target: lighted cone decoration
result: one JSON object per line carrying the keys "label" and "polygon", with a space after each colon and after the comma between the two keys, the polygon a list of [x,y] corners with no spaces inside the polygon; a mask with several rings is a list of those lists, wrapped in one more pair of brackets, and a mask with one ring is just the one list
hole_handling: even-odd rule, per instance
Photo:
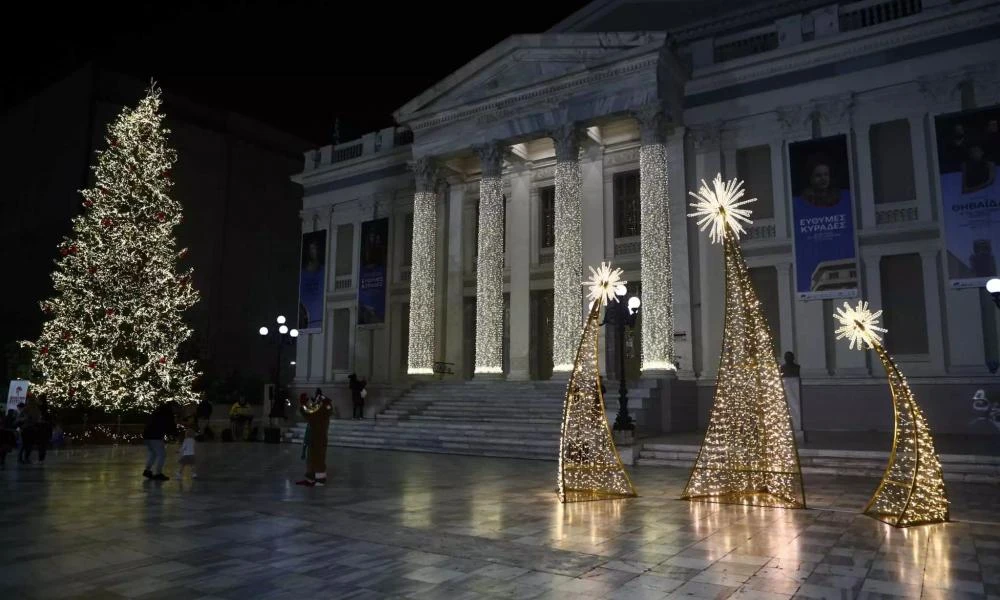
{"label": "lighted cone decoration", "polygon": [[928,424],[903,375],[883,346],[879,334],[888,331],[878,326],[878,320],[883,311],[871,313],[866,302],[860,301],[853,309],[846,301],[843,308],[838,308],[834,316],[840,326],[836,329],[837,339],[848,339],[851,347],[863,351],[866,347],[876,352],[887,374],[894,410],[894,430],[893,443],[888,466],[872,498],[864,510],[865,514],[894,526],[899,527],[945,522],[949,521],[949,506],[942,471]]}
{"label": "lighted cone decoration", "polygon": [[565,395],[560,440],[557,493],[561,502],[570,502],[633,497],[637,495],[617,451],[605,411],[598,366],[598,341],[600,308],[623,293],[625,282],[620,280],[621,269],[612,270],[608,264],[603,263],[596,272],[591,266],[592,280],[584,283],[590,287],[591,308],[584,327]]}
{"label": "lighted cone decoration", "polygon": [[786,398],[775,356],[771,333],[765,320],[739,245],[739,235],[745,232],[740,222],[749,224],[751,211],[740,207],[756,200],[741,200],[744,194],[741,181],[733,180],[725,182],[717,174],[711,188],[703,182],[697,194],[691,193],[699,201],[690,205],[702,231],[709,229],[710,241],[724,245],[726,299],[723,343],[714,402],[704,440],[681,499],[804,509],[805,500],[798,454]]}

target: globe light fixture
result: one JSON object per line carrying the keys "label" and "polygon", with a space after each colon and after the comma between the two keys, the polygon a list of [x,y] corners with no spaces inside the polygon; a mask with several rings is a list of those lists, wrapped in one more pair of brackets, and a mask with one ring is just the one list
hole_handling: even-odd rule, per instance
{"label": "globe light fixture", "polygon": [[629,298],[627,306],[628,306],[629,312],[630,315],[634,315],[638,310],[641,305],[641,301],[639,297],[634,296]]}
{"label": "globe light fixture", "polygon": [[280,325],[278,329],[279,333],[283,335],[288,333],[289,332],[289,328],[285,325]]}
{"label": "globe light fixture", "polygon": [[293,338],[297,338],[299,334],[299,330],[295,329],[291,329],[288,334]]}
{"label": "globe light fixture", "polygon": [[259,330],[259,335],[264,336],[268,335],[269,331],[267,327],[262,326]]}
{"label": "globe light fixture", "polygon": [[992,294],[996,294],[1000,293],[1000,278],[992,278],[986,282],[986,287],[987,291]]}
{"label": "globe light fixture", "polygon": [[280,324],[284,324],[286,323],[286,319],[285,316],[281,315],[279,315],[276,320],[277,323]]}

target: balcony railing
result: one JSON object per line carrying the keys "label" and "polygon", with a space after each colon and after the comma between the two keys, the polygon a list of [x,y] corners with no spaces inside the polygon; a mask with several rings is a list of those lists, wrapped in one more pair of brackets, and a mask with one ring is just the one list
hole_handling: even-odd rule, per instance
{"label": "balcony railing", "polygon": [[762,30],[734,39],[723,38],[717,41],[714,50],[714,62],[719,63],[737,59],[777,49],[779,44],[778,34],[772,25],[769,30]]}
{"label": "balcony railing", "polygon": [[363,153],[363,146],[360,141],[350,146],[336,149],[332,152],[332,163],[336,163],[361,157]]}
{"label": "balcony railing", "polygon": [[863,0],[865,1],[842,5],[839,9],[839,28],[841,32],[846,32],[873,26],[883,23],[914,15],[920,13],[922,9],[921,0]]}

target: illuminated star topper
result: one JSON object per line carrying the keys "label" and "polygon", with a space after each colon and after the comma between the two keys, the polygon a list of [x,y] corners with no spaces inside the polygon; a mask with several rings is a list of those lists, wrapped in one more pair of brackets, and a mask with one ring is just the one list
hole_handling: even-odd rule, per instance
{"label": "illuminated star topper", "polygon": [[741,200],[745,192],[742,181],[733,179],[723,183],[721,174],[717,174],[710,189],[703,179],[697,193],[688,192],[699,201],[689,204],[696,209],[689,217],[700,217],[697,222],[702,232],[711,227],[709,234],[712,243],[721,243],[724,238],[725,229],[728,227],[737,237],[745,232],[740,221],[748,225],[753,222],[749,219],[752,210],[739,207],[756,201],[756,198]]}
{"label": "illuminated star topper", "polygon": [[854,349],[856,344],[858,351],[872,348],[882,340],[878,333],[884,333],[888,330],[878,326],[878,321],[883,311],[871,312],[866,301],[859,300],[856,307],[851,307],[845,300],[843,308],[839,307],[833,317],[841,324],[836,330],[838,340],[846,338],[850,340],[850,348]]}
{"label": "illuminated star topper", "polygon": [[590,288],[588,297],[591,302],[599,302],[604,305],[614,299],[616,295],[620,296],[626,293],[625,281],[620,278],[623,272],[621,268],[612,269],[609,263],[603,262],[597,270],[590,266],[591,279],[583,283]]}

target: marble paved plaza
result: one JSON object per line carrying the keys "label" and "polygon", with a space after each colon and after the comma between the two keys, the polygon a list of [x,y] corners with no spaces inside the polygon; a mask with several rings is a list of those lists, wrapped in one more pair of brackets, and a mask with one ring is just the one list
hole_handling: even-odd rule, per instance
{"label": "marble paved plaza", "polygon": [[0,473],[0,598],[72,598],[381,599],[600,598],[650,600],[665,598],[1000,598],[1000,487],[952,483],[953,523],[899,531],[858,514],[876,483],[873,479],[818,477],[806,479],[811,510],[792,511],[676,501],[688,473],[678,469],[638,468],[631,470],[641,498],[561,506],[554,495],[555,463],[331,448],[332,484],[320,490],[295,487],[303,466],[297,446],[202,444],[199,448],[200,479],[154,483],[140,478],[145,453],[140,447],[97,448],[51,455],[44,466],[9,466]]}

